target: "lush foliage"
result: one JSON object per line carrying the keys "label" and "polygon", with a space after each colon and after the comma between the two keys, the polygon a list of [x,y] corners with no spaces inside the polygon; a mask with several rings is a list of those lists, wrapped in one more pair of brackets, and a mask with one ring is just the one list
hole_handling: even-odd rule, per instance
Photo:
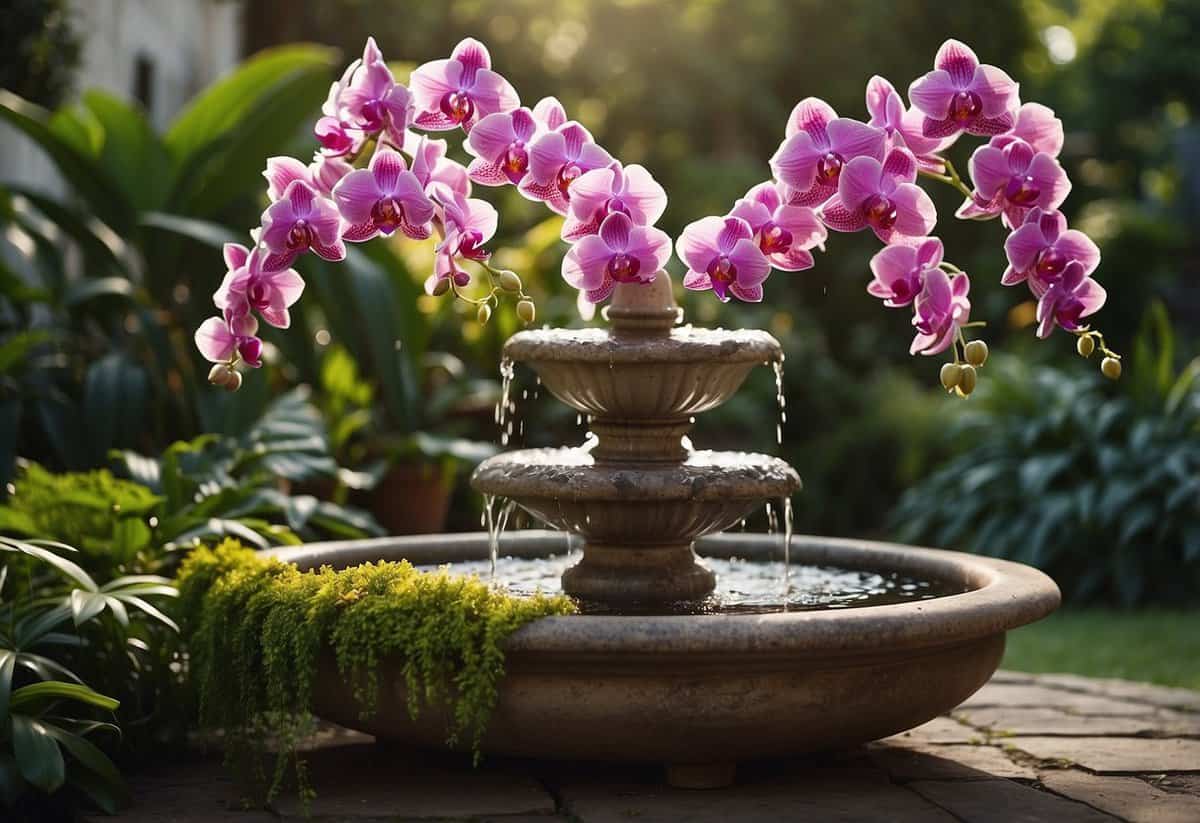
{"label": "lush foliage", "polygon": [[513,598],[474,578],[418,571],[406,562],[365,564],[340,571],[299,572],[294,566],[262,558],[231,540],[215,548],[194,550],[179,571],[181,614],[191,653],[191,671],[199,696],[202,722],[231,736],[230,752],[258,752],[264,733],[277,735],[281,751],[268,793],[278,790],[304,718],[309,714],[320,655],[331,650],[340,675],[353,685],[361,712],[373,712],[383,664],[406,679],[409,710],[414,715],[431,702],[450,704],[448,739],[472,748],[478,744],[496,697],[496,685],[503,672],[503,641],[520,626],[539,617],[572,612],[571,602],[561,597]]}
{"label": "lush foliage", "polygon": [[104,810],[115,811],[126,799],[126,790],[115,765],[90,738],[110,737],[109,744],[119,739],[122,730],[112,721],[121,701],[105,695],[130,692],[144,697],[146,682],[163,676],[146,641],[162,630],[173,635],[178,627],[153,601],[177,595],[167,579],[149,575],[124,576],[99,585],[72,557],[74,550],[59,543],[0,538],[0,703],[0,802],[9,809],[34,814],[45,806],[41,794],[53,795],[66,785]]}
{"label": "lush foliage", "polygon": [[61,101],[73,84],[73,73],[79,63],[80,43],[67,3],[63,0],[12,0],[5,7],[5,25],[0,33],[0,88],[7,88],[39,104],[52,105]]}
{"label": "lush foliage", "polygon": [[907,492],[890,516],[900,539],[968,549],[1030,563],[1051,573],[1069,599],[1117,601],[1126,605],[1149,602],[1191,602],[1200,588],[1200,375],[1200,358],[1176,371],[1169,323],[1161,306],[1149,315],[1146,333],[1138,340],[1133,359],[1137,376],[1127,395],[1108,396],[1094,380],[1050,367],[1032,367],[1007,358],[997,368],[995,382],[952,427],[950,437],[967,445],[961,454]]}

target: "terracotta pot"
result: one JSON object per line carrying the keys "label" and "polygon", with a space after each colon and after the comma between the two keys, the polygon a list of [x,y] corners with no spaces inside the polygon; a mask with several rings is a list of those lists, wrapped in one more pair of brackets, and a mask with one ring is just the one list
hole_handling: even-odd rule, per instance
{"label": "terracotta pot", "polygon": [[391,467],[370,494],[370,509],[380,524],[392,534],[422,534],[439,533],[445,528],[453,484],[453,472],[436,462],[404,461]]}

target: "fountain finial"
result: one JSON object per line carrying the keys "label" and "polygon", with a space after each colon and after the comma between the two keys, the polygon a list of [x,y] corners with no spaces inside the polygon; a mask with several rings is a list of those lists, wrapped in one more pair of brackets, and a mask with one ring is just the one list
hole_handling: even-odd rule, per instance
{"label": "fountain finial", "polygon": [[614,335],[621,337],[667,336],[681,318],[681,312],[675,300],[669,273],[660,270],[657,274],[655,280],[648,284],[634,283],[620,283],[615,286],[611,304],[605,310],[605,316],[611,323]]}

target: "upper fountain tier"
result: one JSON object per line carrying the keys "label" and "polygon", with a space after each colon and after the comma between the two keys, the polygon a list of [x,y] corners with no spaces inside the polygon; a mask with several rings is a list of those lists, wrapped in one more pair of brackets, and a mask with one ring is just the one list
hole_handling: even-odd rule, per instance
{"label": "upper fountain tier", "polygon": [[668,275],[661,273],[652,285],[619,285],[606,315],[613,329],[546,329],[516,333],[505,345],[505,356],[533,367],[550,393],[567,405],[592,417],[591,428],[600,442],[591,452],[596,461],[681,461],[687,456],[680,439],[689,429],[691,416],[717,407],[734,395],[753,367],[783,360],[779,342],[766,332],[750,330],[729,331],[676,327],[680,314],[674,300]]}

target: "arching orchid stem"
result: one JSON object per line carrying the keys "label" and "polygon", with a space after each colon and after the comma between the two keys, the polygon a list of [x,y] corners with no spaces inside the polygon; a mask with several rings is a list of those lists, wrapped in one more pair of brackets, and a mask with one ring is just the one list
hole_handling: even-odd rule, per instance
{"label": "arching orchid stem", "polygon": [[948,158],[938,156],[938,160],[944,165],[946,173],[942,174],[923,168],[919,169],[919,175],[947,184],[955,188],[967,198],[972,198],[972,189],[965,183],[953,164]]}
{"label": "arching orchid stem", "polygon": [[1097,349],[1104,355],[1119,360],[1123,359],[1121,355],[1107,347],[1103,334],[1099,330],[1089,329],[1081,329],[1074,332],[1078,338],[1091,338],[1095,343]]}

